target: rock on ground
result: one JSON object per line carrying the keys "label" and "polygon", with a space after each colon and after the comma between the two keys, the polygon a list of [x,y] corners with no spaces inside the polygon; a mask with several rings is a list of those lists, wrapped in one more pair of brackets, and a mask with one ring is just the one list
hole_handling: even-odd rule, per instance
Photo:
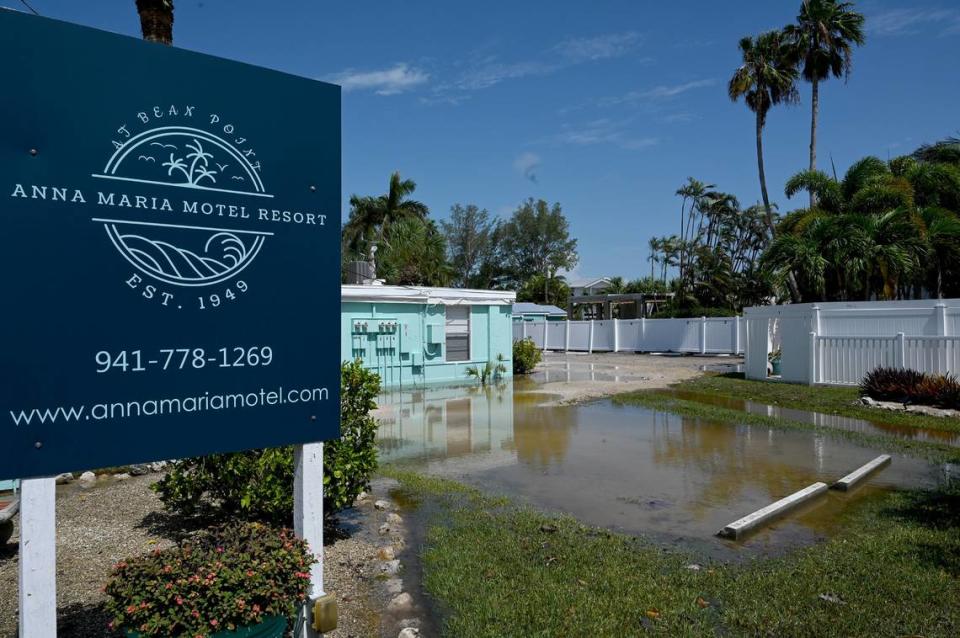
{"label": "rock on ground", "polygon": [[394,597],[387,605],[387,611],[392,612],[399,612],[406,611],[412,608],[413,604],[413,599],[410,593],[401,593]]}

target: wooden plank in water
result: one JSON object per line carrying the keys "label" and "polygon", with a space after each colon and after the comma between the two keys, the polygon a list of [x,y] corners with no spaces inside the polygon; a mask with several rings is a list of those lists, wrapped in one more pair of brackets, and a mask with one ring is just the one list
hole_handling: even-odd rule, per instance
{"label": "wooden plank in water", "polygon": [[746,533],[776,518],[791,509],[827,491],[828,487],[826,483],[818,482],[809,486],[729,524],[719,531],[717,535],[725,538],[738,539]]}
{"label": "wooden plank in water", "polygon": [[890,455],[881,455],[840,479],[831,486],[831,489],[846,491],[850,489],[857,483],[864,479],[874,472],[888,465],[891,461]]}

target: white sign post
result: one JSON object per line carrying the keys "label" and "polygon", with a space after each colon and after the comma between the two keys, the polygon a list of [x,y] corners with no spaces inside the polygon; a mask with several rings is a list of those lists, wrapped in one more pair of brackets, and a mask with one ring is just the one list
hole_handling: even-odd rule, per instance
{"label": "white sign post", "polygon": [[55,478],[50,478],[25,479],[21,482],[19,560],[19,638],[52,638],[56,636],[57,621],[56,584]]}
{"label": "white sign post", "polygon": [[297,535],[307,541],[311,550],[319,560],[310,570],[310,585],[303,629],[295,638],[317,638],[318,634],[312,629],[313,617],[312,600],[324,595],[323,580],[323,443],[319,442],[294,446],[294,528]]}

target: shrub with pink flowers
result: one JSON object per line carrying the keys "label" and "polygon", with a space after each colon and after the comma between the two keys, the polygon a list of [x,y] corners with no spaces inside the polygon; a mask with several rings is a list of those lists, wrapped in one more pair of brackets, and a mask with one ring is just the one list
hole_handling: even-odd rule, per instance
{"label": "shrub with pink flowers", "polygon": [[110,630],[134,632],[142,636],[206,638],[220,632],[257,624],[272,616],[295,618],[297,609],[307,598],[310,568],[316,561],[305,541],[296,537],[292,531],[256,523],[242,523],[204,533],[175,547],[117,563],[105,588],[108,597],[107,608],[113,619],[110,624]]}

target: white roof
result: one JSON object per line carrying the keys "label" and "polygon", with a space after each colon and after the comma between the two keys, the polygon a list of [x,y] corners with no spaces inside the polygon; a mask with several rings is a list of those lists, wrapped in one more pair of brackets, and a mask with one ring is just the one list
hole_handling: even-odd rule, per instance
{"label": "white roof", "polygon": [[593,287],[599,284],[604,284],[609,285],[612,283],[608,277],[601,277],[599,278],[578,278],[566,281],[571,288],[588,288]]}
{"label": "white roof", "polygon": [[526,314],[543,314],[553,316],[568,316],[566,311],[554,305],[546,305],[524,302],[513,303],[512,313],[515,316]]}
{"label": "white roof", "polygon": [[516,298],[516,293],[511,291],[480,290],[410,286],[362,285],[341,285],[341,302],[354,302],[359,301],[401,303],[415,303],[437,305],[512,305]]}

